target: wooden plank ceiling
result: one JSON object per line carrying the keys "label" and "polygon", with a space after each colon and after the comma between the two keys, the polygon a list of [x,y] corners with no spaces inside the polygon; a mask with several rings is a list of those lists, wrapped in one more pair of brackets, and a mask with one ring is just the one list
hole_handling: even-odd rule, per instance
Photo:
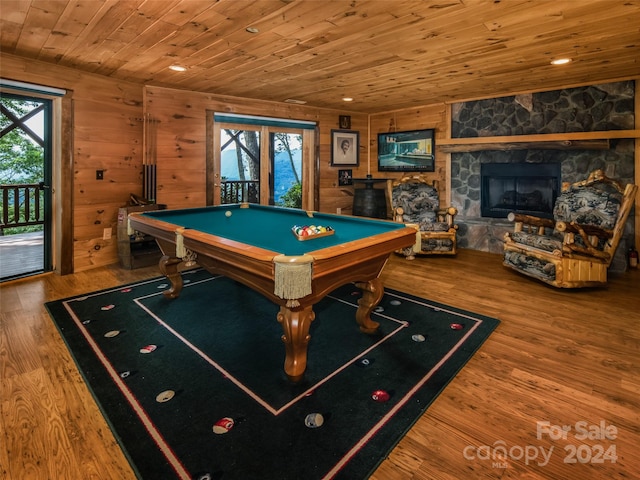
{"label": "wooden plank ceiling", "polygon": [[[281,102],[291,98],[314,106],[373,113],[420,105],[593,83],[603,80],[628,78],[640,75],[640,0],[217,0],[0,0],[1,51],[138,83]],[[573,63],[560,67],[549,64],[556,57],[572,57]],[[181,74],[167,68],[175,63],[188,68]],[[4,78],[11,78],[11,72],[0,70]],[[346,96],[354,98],[348,105],[341,99]],[[247,27],[257,29],[258,33],[247,32]]]}

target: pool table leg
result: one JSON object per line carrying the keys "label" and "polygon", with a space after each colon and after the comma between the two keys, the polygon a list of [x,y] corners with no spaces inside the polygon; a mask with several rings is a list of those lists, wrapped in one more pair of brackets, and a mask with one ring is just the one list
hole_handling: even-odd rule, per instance
{"label": "pool table leg", "polygon": [[303,378],[307,363],[307,348],[310,337],[309,332],[310,326],[315,317],[311,304],[310,306],[299,307],[293,310],[282,305],[276,319],[281,323],[284,333],[281,337],[285,345],[285,350],[286,354],[285,359],[284,369],[289,379],[293,382],[298,382]]}
{"label": "pool table leg", "polygon": [[362,332],[372,334],[376,332],[379,326],[379,323],[371,320],[370,315],[382,298],[384,293],[384,288],[380,278],[376,278],[366,282],[357,282],[356,286],[363,291],[363,295],[358,301],[359,306],[356,313],[356,320]]}
{"label": "pool table leg", "polygon": [[163,295],[167,298],[173,299],[178,297],[182,290],[183,286],[182,274],[178,271],[178,267],[182,260],[178,258],[165,255],[160,260],[159,267],[163,275],[167,277],[171,284],[171,288],[163,292]]}

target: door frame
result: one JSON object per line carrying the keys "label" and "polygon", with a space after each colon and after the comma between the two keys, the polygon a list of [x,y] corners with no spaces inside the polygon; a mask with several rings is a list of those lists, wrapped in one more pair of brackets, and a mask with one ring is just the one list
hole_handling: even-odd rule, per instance
{"label": "door frame", "polygon": [[66,90],[64,95],[48,95],[35,90],[38,86],[33,84],[34,90],[14,88],[6,85],[0,85],[1,91],[11,94],[51,100],[51,176],[50,229],[51,233],[50,260],[52,271],[60,275],[72,274],[74,270],[73,215],[73,124],[73,90]]}
{"label": "door frame", "polygon": [[[207,110],[206,115],[206,205],[218,205],[220,197],[220,175],[221,155],[220,146],[221,130],[225,128],[242,129],[246,130],[253,129],[260,131],[261,138],[260,161],[260,204],[269,205],[268,179],[271,172],[270,150],[268,145],[270,132],[281,132],[301,134],[302,138],[302,186],[303,190],[302,199],[302,210],[316,210],[317,196],[316,179],[318,175],[319,163],[315,160],[317,129],[301,129],[283,126],[235,124],[230,122],[215,122],[213,110]],[[266,189],[262,187],[263,182],[265,178]]]}

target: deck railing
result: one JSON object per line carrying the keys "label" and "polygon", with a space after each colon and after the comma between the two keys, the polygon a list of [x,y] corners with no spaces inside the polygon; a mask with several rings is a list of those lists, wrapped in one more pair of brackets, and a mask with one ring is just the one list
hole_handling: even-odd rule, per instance
{"label": "deck railing", "polygon": [[251,180],[244,181],[236,180],[232,181],[226,180],[220,181],[221,187],[221,204],[241,203],[245,202],[252,203],[259,203],[259,186],[260,182]]}
{"label": "deck railing", "polygon": [[[0,235],[4,234],[4,229],[10,228],[44,224],[44,190],[40,184],[19,184],[9,185],[1,184],[0,189]],[[221,181],[221,203],[259,203],[259,181],[226,181]]]}
{"label": "deck railing", "polygon": [[8,185],[2,184],[0,187],[0,235],[4,234],[4,229],[9,228],[44,224],[44,193],[43,186],[39,184],[20,184]]}

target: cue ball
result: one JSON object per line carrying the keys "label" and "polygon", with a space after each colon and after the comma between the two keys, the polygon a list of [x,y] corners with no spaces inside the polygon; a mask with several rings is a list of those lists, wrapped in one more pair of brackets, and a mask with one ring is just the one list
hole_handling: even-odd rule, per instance
{"label": "cue ball", "polygon": [[225,214],[226,217],[230,217],[232,216],[232,212],[230,211],[226,211]]}

